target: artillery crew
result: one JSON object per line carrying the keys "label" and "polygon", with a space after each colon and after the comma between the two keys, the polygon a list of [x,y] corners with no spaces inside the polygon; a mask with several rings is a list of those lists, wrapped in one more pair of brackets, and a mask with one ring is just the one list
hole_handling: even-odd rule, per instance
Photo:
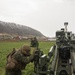
{"label": "artillery crew", "polygon": [[[6,75],[22,75],[21,69],[22,70],[24,70],[27,64],[33,60],[35,52],[33,52],[32,56],[30,53],[31,49],[30,46],[26,45],[23,45],[18,51],[14,50],[7,56],[7,60],[6,69]],[[29,57],[29,58],[28,59],[28,57]]]}
{"label": "artillery crew", "polygon": [[31,38],[31,47],[35,47],[38,48],[39,44],[37,38],[35,37],[33,38]]}

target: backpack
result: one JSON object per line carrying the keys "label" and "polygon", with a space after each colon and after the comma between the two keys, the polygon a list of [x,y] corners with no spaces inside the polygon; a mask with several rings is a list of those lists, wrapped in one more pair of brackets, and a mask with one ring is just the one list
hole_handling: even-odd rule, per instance
{"label": "backpack", "polygon": [[21,69],[21,70],[25,69],[26,64],[18,62],[18,61],[13,58],[13,55],[17,52],[14,48],[12,52],[8,54],[7,59],[6,69],[10,70],[17,69]]}
{"label": "backpack", "polygon": [[8,54],[7,59],[6,69],[14,69],[17,63],[18,63],[14,58],[13,60],[12,56],[16,51],[14,48],[12,52]]}

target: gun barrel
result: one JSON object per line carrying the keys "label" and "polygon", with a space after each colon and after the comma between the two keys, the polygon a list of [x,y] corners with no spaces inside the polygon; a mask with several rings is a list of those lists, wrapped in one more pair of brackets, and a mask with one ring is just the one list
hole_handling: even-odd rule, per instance
{"label": "gun barrel", "polygon": [[51,47],[48,53],[49,58],[51,58],[52,57],[56,46],[55,45]]}
{"label": "gun barrel", "polygon": [[54,54],[54,59],[51,65],[51,68],[50,73],[54,74],[56,65],[56,62],[58,58],[57,55],[58,57],[58,53],[57,46],[56,46]]}

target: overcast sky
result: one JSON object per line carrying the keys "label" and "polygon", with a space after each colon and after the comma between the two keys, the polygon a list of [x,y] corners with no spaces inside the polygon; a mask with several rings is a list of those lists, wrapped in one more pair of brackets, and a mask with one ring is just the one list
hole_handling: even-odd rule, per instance
{"label": "overcast sky", "polygon": [[31,27],[35,29],[36,29],[42,33],[46,36],[51,37],[55,36],[55,32],[58,30],[61,30],[59,29],[64,27],[64,22],[69,22],[68,29],[68,30],[73,32],[74,34],[75,32],[75,0],[0,0],[0,20],[3,21],[9,22],[13,22],[24,25]]}

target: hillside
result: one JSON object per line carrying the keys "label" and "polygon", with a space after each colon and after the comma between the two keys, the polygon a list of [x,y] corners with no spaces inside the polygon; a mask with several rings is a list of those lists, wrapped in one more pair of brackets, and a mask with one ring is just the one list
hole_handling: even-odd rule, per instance
{"label": "hillside", "polygon": [[11,23],[0,21],[0,33],[6,33],[12,35],[26,36],[36,36],[40,37],[44,36],[42,33],[34,29],[23,25],[12,23]]}

